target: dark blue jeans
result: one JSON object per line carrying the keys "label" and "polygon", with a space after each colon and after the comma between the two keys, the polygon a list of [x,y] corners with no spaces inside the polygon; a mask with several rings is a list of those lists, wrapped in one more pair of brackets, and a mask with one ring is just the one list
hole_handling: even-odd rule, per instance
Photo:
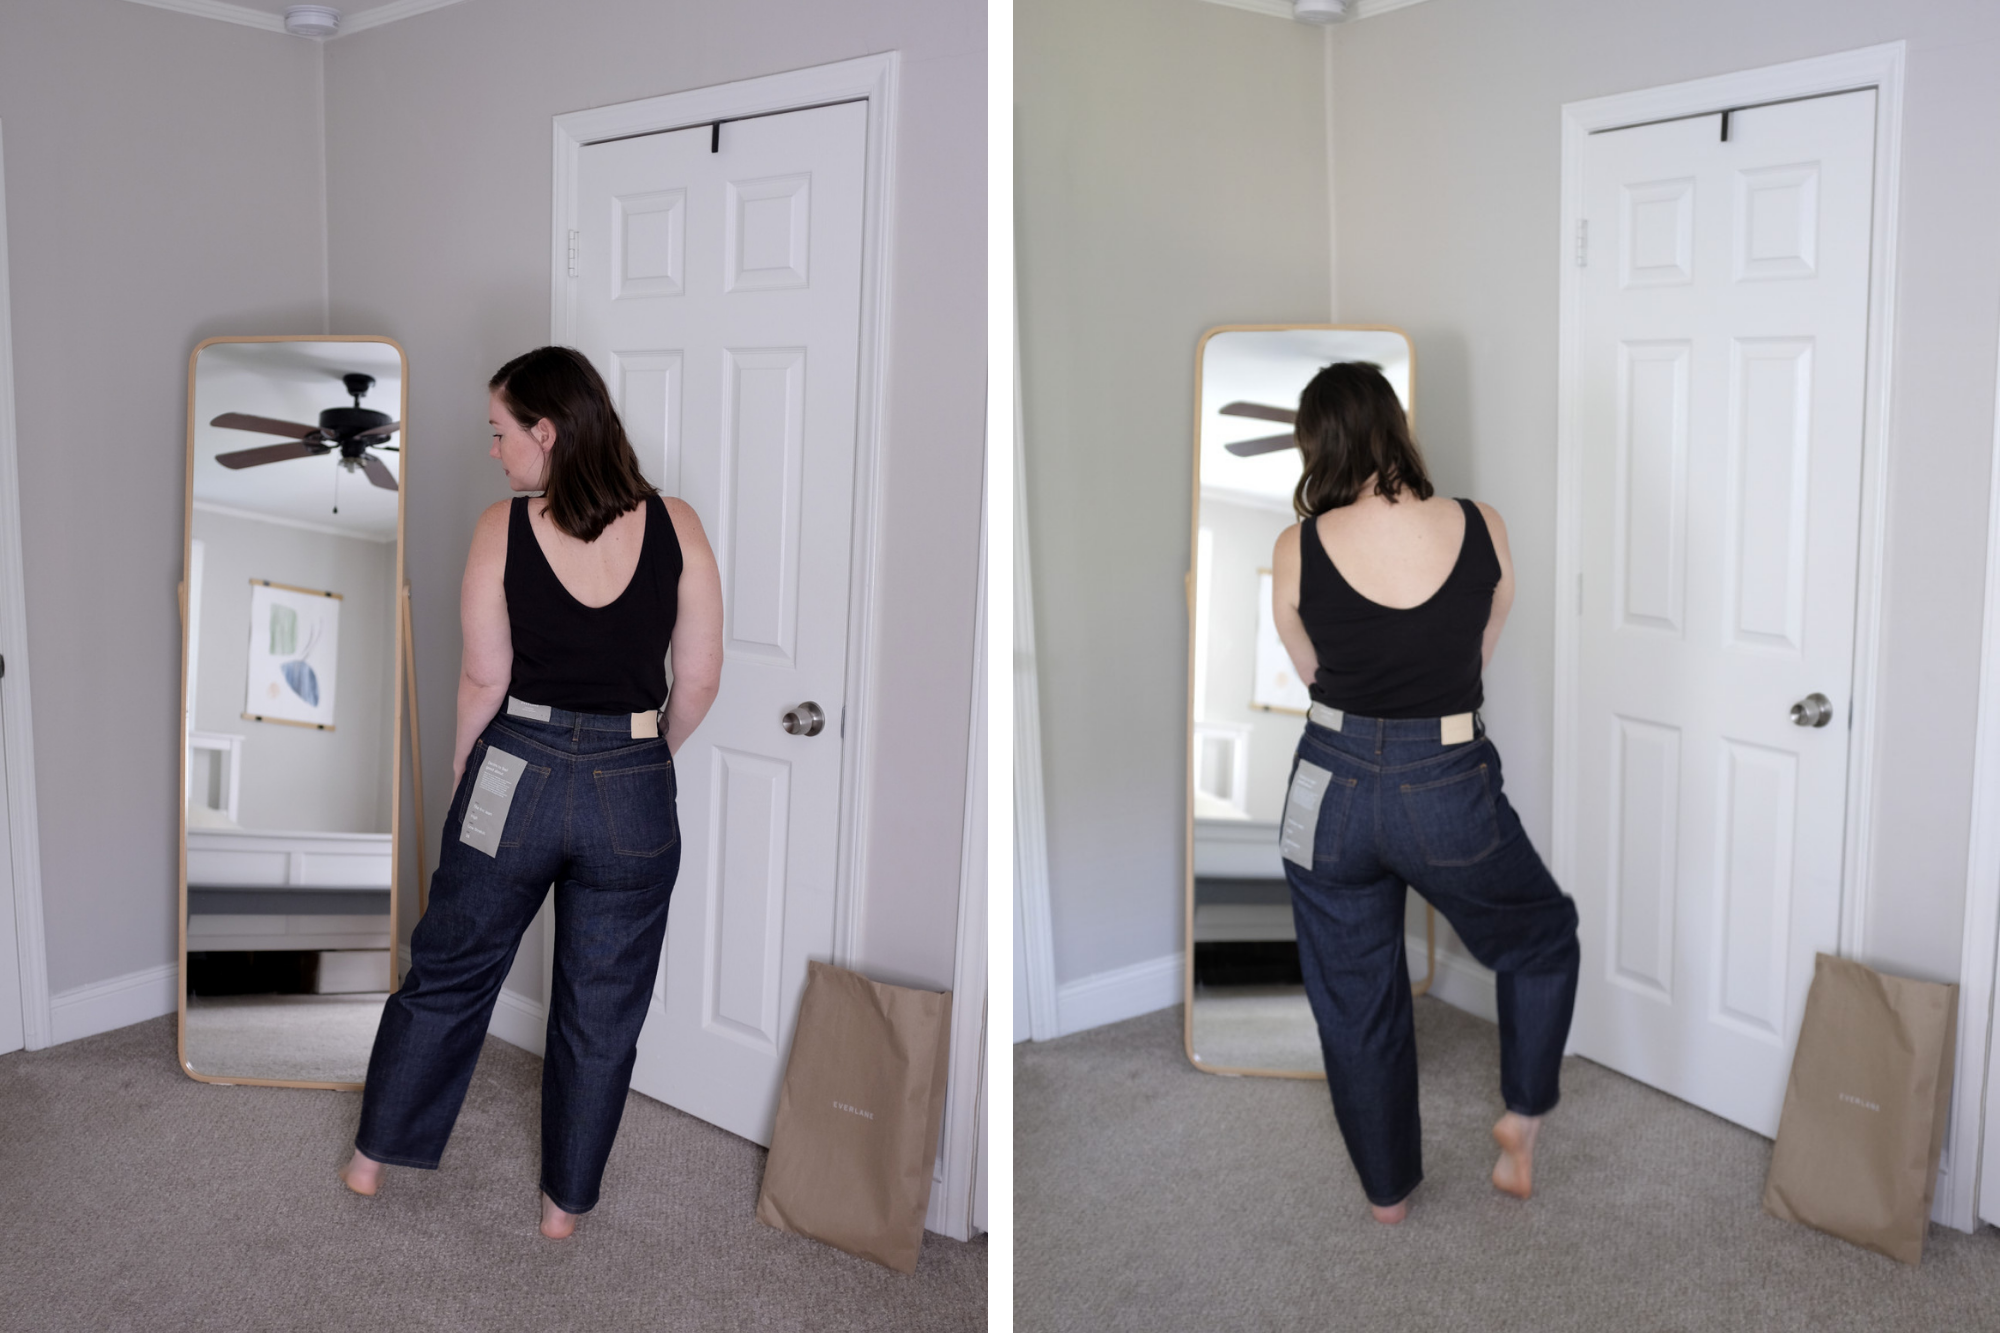
{"label": "dark blue jeans", "polygon": [[[376,1161],[428,1169],[437,1167],[465,1095],[498,993],[524,932],[554,884],[554,966],[542,1085],[542,1189],[566,1212],[586,1212],[597,1203],[603,1170],[621,1118],[640,1033],[654,986],[680,853],[675,773],[665,739],[632,739],[629,718],[553,710],[549,723],[502,715],[476,741],[444,826],[443,845],[426,912],[412,934],[410,970],[385,1006],[370,1060],[356,1146]],[[526,760],[493,857],[459,839],[468,799],[489,746]]]}
{"label": "dark blue jeans", "polygon": [[1558,1102],[1559,1065],[1571,1020],[1579,972],[1576,910],[1548,873],[1503,794],[1499,755],[1482,733],[1471,742],[1443,746],[1436,720],[1382,720],[1347,716],[1340,732],[1309,722],[1296,757],[1331,772],[1319,810],[1310,872],[1286,860],[1305,987],[1318,1027],[1336,1118],[1367,1197],[1383,1207],[1405,1198],[1423,1178],[1411,991],[1404,948],[1406,883],[1437,907],[1476,959],[1496,972],[1502,1092],[1507,1109],[1529,1116],[1544,1114]]}

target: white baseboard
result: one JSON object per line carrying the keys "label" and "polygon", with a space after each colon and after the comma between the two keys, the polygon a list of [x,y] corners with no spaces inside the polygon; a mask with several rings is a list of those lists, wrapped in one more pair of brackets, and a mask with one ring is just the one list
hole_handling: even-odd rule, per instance
{"label": "white baseboard", "polygon": [[51,995],[50,1000],[51,1042],[58,1044],[109,1031],[178,1011],[179,964],[169,963]]}
{"label": "white baseboard", "polygon": [[[1435,978],[1428,994],[1451,1006],[1491,1022],[1498,1022],[1494,973],[1473,960],[1441,947],[1437,954]],[[1406,936],[1406,952],[1414,982],[1421,975],[1426,945],[1421,936]]]}
{"label": "white baseboard", "polygon": [[547,1015],[541,1003],[503,986],[499,993],[488,1029],[490,1034],[539,1056],[545,1053]]}
{"label": "white baseboard", "polygon": [[1056,988],[1057,1036],[1069,1034],[1120,1021],[1182,1002],[1185,955],[1178,952],[1067,982]]}

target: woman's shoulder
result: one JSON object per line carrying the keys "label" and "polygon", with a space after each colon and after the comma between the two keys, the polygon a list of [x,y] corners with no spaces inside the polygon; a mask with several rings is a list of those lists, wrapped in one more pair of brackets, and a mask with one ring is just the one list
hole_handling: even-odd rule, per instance
{"label": "woman's shoulder", "polygon": [[513,509],[518,501],[504,500],[489,505],[481,514],[476,524],[474,538],[475,547],[483,540],[491,540],[497,537],[504,542]]}
{"label": "woman's shoulder", "polygon": [[1490,532],[1496,540],[1504,539],[1506,528],[1505,522],[1497,509],[1489,503],[1481,500],[1469,500],[1484,520]]}

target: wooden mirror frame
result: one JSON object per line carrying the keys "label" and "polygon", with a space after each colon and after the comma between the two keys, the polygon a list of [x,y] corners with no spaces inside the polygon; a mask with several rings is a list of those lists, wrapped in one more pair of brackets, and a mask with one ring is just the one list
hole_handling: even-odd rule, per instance
{"label": "wooden mirror frame", "polygon": [[[406,350],[393,338],[373,335],[298,334],[211,337],[200,342],[189,355],[185,444],[183,535],[183,575],[177,589],[182,637],[177,879],[178,885],[177,1059],[183,1072],[198,1081],[212,1084],[359,1091],[361,1082],[276,1079],[201,1073],[192,1067],[187,1054],[188,832],[189,766],[188,753],[191,710],[187,698],[190,665],[189,601],[196,429],[196,374],[202,351],[214,345],[287,342],[380,344],[394,348],[401,364],[400,400],[395,420],[402,423],[399,458],[407,461],[408,361]],[[407,468],[399,462],[395,573],[392,591],[392,716],[390,804],[389,992],[393,994],[399,985],[401,785],[404,693],[407,682],[414,704],[414,679],[405,680],[411,649],[408,641],[409,619],[405,568],[407,497]]]}
{"label": "wooden mirror frame", "polygon": [[[1195,689],[1196,672],[1195,597],[1195,564],[1201,518],[1202,451],[1201,442],[1205,354],[1210,340],[1220,334],[1235,332],[1314,331],[1388,333],[1404,340],[1409,364],[1406,411],[1413,430],[1417,356],[1408,332],[1393,326],[1362,324],[1228,324],[1207,329],[1198,343],[1194,379],[1194,424],[1189,561],[1183,584],[1188,622],[1185,819],[1184,824],[1184,901],[1183,1032],[1184,1054],[1195,1069],[1219,1075],[1325,1080],[1324,1070],[1283,1070],[1219,1065],[1202,1060],[1194,1050],[1195,954],[1194,922],[1195,902],[1194,823],[1196,770]],[[1425,902],[1426,977],[1411,987],[1413,996],[1425,995],[1434,983],[1436,967],[1436,910]]]}

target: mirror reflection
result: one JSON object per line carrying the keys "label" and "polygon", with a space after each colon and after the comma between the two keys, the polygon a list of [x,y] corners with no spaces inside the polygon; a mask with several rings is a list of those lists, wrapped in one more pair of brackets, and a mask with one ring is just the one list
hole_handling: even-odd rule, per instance
{"label": "mirror reflection", "polygon": [[1303,466],[1290,429],[1300,394],[1319,369],[1338,361],[1368,361],[1380,368],[1408,410],[1414,359],[1407,336],[1394,329],[1315,327],[1221,329],[1207,336],[1198,355],[1197,486],[1193,558],[1190,807],[1193,828],[1188,921],[1193,970],[1186,1015],[1189,1055],[1203,1066],[1236,1072],[1315,1076],[1323,1071],[1317,1032],[1303,989],[1279,834],[1291,763],[1311,700],[1278,636],[1272,612],[1271,553],[1280,533],[1297,521],[1291,503]]}
{"label": "mirror reflection", "polygon": [[187,1070],[202,1077],[352,1085],[362,1081],[383,1002],[396,982],[393,951],[402,415],[405,373],[401,349],[381,339],[218,340],[197,350],[191,369],[184,681],[185,864],[182,1057]]}

